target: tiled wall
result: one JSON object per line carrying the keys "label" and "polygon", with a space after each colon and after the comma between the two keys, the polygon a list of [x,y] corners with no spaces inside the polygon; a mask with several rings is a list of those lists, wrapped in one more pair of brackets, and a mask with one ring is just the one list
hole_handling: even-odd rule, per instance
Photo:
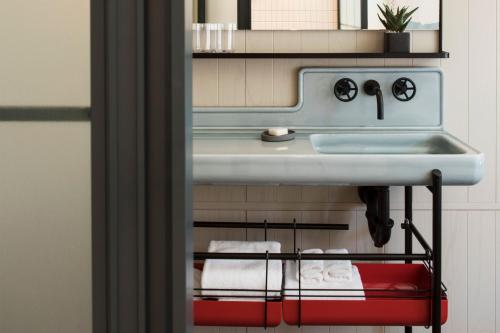
{"label": "tiled wall", "polygon": [[[451,58],[442,60],[402,59],[347,59],[327,60],[315,59],[291,60],[194,60],[194,100],[196,105],[248,105],[293,105],[296,101],[295,73],[301,66],[441,66],[445,75],[445,126],[448,131],[481,150],[486,154],[486,172],[484,180],[477,186],[445,188],[443,223],[444,279],[449,289],[450,307],[449,319],[442,331],[446,333],[485,333],[500,332],[500,265],[500,208],[500,105],[498,99],[500,69],[500,6],[497,0],[444,0],[444,49],[451,52]],[[333,222],[348,223],[352,230],[327,232],[301,231],[299,242],[301,247],[346,247],[352,251],[366,252],[377,251],[401,251],[403,243],[402,232],[396,227],[390,244],[381,250],[374,248],[367,231],[363,208],[357,197],[355,188],[294,186],[199,186],[195,187],[195,219],[237,221],[290,221],[294,218],[303,222]],[[266,51],[285,52],[306,51],[313,47],[319,50],[358,51],[368,52],[379,50],[381,38],[377,32],[300,32],[252,32],[239,35],[240,48],[253,52]],[[300,329],[283,325],[270,332],[348,333],[403,333],[401,327],[304,327]],[[217,231],[196,231],[195,250],[203,250],[210,239],[263,239],[259,231],[245,232],[231,230]],[[430,196],[426,189],[416,188],[415,193],[415,222],[426,236],[430,236],[431,221]],[[413,33],[413,51],[430,51],[436,47],[436,38],[433,32]],[[391,188],[391,215],[398,225],[403,219],[402,187]],[[196,332],[265,332],[260,329],[233,328],[196,328]],[[285,249],[291,249],[291,236],[285,231],[274,231],[269,235],[283,243]],[[310,43],[309,33],[322,42]],[[413,332],[430,332],[422,327]],[[286,37],[288,42],[280,42]]]}
{"label": "tiled wall", "polygon": [[[297,75],[299,68],[311,66],[349,66],[420,65],[428,64],[428,61],[405,59],[254,59],[194,59],[193,64],[193,102],[195,106],[287,106],[294,105],[297,101]],[[383,32],[376,31],[243,31],[237,31],[235,44],[238,52],[296,52],[300,53],[319,52],[381,52],[383,48]],[[414,31],[412,35],[412,51],[417,52],[429,52],[436,51],[438,47],[438,33],[433,31]]]}
{"label": "tiled wall", "polygon": [[252,0],[251,18],[252,22],[252,30],[320,30],[337,29],[338,17],[338,0]]}

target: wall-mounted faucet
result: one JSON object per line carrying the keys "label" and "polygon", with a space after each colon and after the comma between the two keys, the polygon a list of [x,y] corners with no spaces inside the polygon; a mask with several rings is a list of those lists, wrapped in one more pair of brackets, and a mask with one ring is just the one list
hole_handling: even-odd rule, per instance
{"label": "wall-mounted faucet", "polygon": [[382,91],[378,82],[374,80],[367,80],[364,85],[364,89],[365,93],[371,96],[376,96],[377,102],[377,119],[382,120],[384,119],[384,111],[383,96]]}

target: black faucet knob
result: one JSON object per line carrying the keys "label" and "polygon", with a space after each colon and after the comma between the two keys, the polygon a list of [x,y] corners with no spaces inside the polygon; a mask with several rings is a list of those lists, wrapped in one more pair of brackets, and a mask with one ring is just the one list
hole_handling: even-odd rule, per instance
{"label": "black faucet knob", "polygon": [[349,102],[355,99],[358,93],[358,87],[356,83],[351,79],[347,78],[342,78],[336,82],[333,88],[334,95],[341,101],[344,102]]}
{"label": "black faucet knob", "polygon": [[384,119],[384,109],[383,96],[382,91],[380,85],[377,81],[373,80],[367,80],[364,85],[364,89],[365,93],[371,96],[376,96],[377,102],[377,119],[382,120]]}
{"label": "black faucet knob", "polygon": [[404,77],[397,79],[394,83],[392,87],[392,90],[394,97],[400,101],[406,102],[409,101],[415,97],[416,93],[416,85],[411,79]]}

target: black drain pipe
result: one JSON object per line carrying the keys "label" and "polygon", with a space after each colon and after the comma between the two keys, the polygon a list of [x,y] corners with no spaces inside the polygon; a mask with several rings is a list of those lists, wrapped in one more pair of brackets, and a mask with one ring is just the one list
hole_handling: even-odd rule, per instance
{"label": "black drain pipe", "polygon": [[389,186],[378,186],[376,187],[359,187],[358,192],[360,199],[367,205],[367,209],[365,215],[367,219],[370,233],[376,247],[382,247],[390,240],[391,234],[391,230],[394,225],[394,221],[390,217],[390,203]]}

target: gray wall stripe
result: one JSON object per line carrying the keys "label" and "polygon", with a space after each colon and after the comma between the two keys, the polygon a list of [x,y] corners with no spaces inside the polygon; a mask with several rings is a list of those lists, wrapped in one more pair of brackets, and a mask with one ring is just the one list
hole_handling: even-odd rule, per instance
{"label": "gray wall stripe", "polygon": [[48,106],[44,107],[12,107],[0,106],[0,121],[90,121],[90,107],[52,107]]}

